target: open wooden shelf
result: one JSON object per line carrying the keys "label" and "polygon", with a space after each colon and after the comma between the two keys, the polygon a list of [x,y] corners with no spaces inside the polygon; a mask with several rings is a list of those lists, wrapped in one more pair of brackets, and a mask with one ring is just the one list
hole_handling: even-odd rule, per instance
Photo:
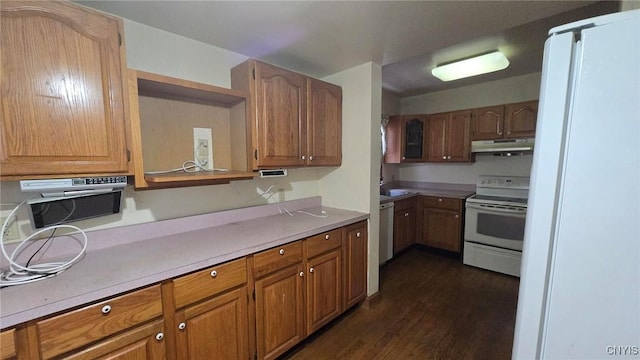
{"label": "open wooden shelf", "polygon": [[[252,179],[256,174],[248,170],[247,144],[246,95],[240,91],[129,69],[129,90],[131,110],[132,146],[134,169],[134,184],[137,189],[151,189],[228,183],[234,180]],[[193,130],[197,128],[210,128],[212,132],[212,148],[215,168],[230,169],[225,171],[175,172],[160,174],[146,174],[145,172],[163,171],[180,167],[186,161],[193,160]]]}

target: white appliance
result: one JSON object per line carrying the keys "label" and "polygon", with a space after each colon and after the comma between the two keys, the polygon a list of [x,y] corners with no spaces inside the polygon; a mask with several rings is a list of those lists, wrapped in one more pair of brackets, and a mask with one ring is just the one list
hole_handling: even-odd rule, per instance
{"label": "white appliance", "polygon": [[640,21],[640,9],[590,19],[551,29],[545,46],[540,99],[523,254],[522,273],[518,302],[513,355],[515,359],[637,359],[640,355]]}
{"label": "white appliance", "polygon": [[526,212],[529,187],[529,178],[525,177],[495,176],[480,176],[476,185],[476,194],[466,200],[463,260],[464,264],[486,269],[515,276],[520,276],[521,255],[523,244]]}
{"label": "white appliance", "polygon": [[380,213],[379,242],[379,266],[384,264],[393,257],[393,231],[394,209],[394,202],[387,202],[380,204]]}

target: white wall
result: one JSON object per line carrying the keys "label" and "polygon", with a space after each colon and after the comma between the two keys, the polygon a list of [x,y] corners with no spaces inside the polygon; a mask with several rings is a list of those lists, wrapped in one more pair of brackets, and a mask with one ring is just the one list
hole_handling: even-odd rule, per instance
{"label": "white wall", "polygon": [[622,0],[621,3],[620,7],[620,11],[626,11],[631,10],[640,9],[640,0]]}
{"label": "white wall", "polygon": [[[86,230],[94,230],[180,217],[222,210],[272,203],[281,200],[292,200],[319,195],[318,178],[318,169],[296,169],[289,171],[289,177],[264,180],[249,180],[233,182],[231,184],[158,190],[135,191],[127,187],[121,214],[77,222],[77,225]],[[245,60],[245,56],[125,19],[125,38],[128,66],[132,68],[224,87],[230,87],[230,68]],[[2,215],[7,214],[13,207],[12,203],[18,203],[27,197],[20,192],[18,182],[1,182]],[[21,238],[31,233],[28,213],[23,208],[17,215]],[[268,199],[269,195],[259,196],[273,184],[273,190],[282,189],[281,193]]]}
{"label": "white wall", "polygon": [[[512,78],[421,95],[414,96],[401,99],[402,114],[436,113],[539,99],[541,72]],[[496,175],[529,176],[532,159],[532,155],[519,156],[510,158],[487,155],[477,155],[475,163],[465,164],[439,164],[435,163],[417,164],[386,164],[384,173],[393,175],[397,168],[399,180],[412,181],[439,182],[461,184],[475,184],[479,175]]]}
{"label": "white wall", "polygon": [[370,213],[369,225],[368,268],[368,296],[377,293],[379,286],[378,252],[379,248],[379,202],[378,179],[381,143],[379,129],[381,114],[381,67],[373,63],[366,63],[322,79],[342,86],[343,95],[342,142],[343,158],[341,167],[321,169],[320,192],[324,205]]}
{"label": "white wall", "polygon": [[[401,99],[396,95],[388,91],[382,90],[382,113],[387,116],[401,114]],[[399,167],[392,165],[382,165],[382,178],[384,183],[399,179]]]}

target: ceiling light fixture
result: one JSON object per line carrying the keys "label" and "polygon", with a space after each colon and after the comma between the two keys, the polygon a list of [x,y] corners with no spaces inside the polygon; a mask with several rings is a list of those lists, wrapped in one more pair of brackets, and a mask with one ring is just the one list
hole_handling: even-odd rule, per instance
{"label": "ceiling light fixture", "polygon": [[432,74],[436,77],[443,81],[450,81],[459,79],[497,71],[507,68],[509,64],[509,60],[499,51],[489,53],[438,66],[432,69]]}

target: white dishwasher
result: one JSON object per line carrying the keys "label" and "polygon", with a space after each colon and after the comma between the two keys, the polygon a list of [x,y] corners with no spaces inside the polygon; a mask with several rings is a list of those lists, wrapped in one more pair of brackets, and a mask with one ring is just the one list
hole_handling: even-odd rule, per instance
{"label": "white dishwasher", "polygon": [[380,204],[380,211],[379,215],[380,219],[379,234],[379,265],[381,266],[393,257],[393,230],[394,208],[394,202],[386,202]]}

